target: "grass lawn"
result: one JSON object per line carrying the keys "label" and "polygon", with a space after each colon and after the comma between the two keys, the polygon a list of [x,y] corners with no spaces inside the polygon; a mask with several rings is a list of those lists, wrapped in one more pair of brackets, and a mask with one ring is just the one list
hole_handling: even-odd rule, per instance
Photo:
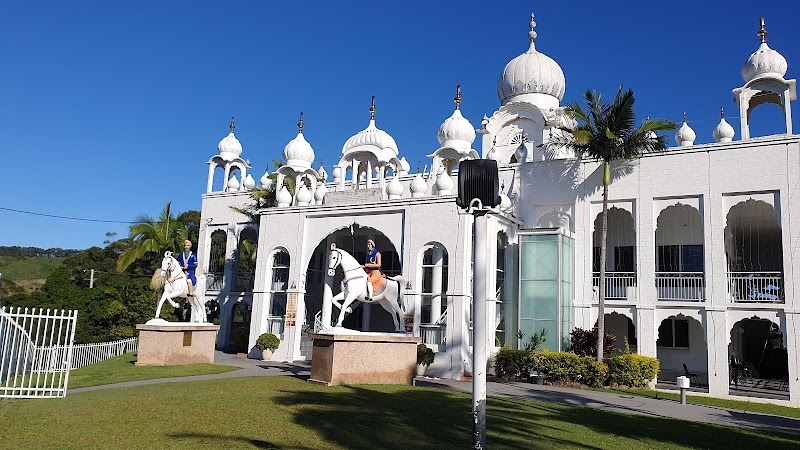
{"label": "grass lawn", "polygon": [[[701,396],[696,396],[690,395],[687,391],[687,403],[692,404],[703,405],[759,413],[768,414],[800,419],[800,408],[769,404],[750,402],[746,401],[723,399]],[[657,398],[680,401],[680,393],[664,392],[646,389],[620,389],[598,388],[590,388],[591,390],[614,393],[621,393],[629,395]]]}
{"label": "grass lawn", "polygon": [[[326,387],[308,383],[297,377],[249,377],[151,385],[69,394],[63,399],[0,401],[0,434],[4,448],[265,448],[340,449],[463,449],[471,447],[471,403],[469,394],[407,386],[348,386]],[[654,448],[760,448],[779,449],[800,447],[800,436],[758,433],[747,429],[732,428],[639,415],[626,415],[599,410],[492,397],[488,403],[487,417],[489,449],[609,448],[614,449]]]}
{"label": "grass lawn", "polygon": [[131,381],[147,380],[152,379],[223,373],[239,369],[238,367],[209,364],[198,364],[179,366],[135,366],[136,354],[131,353],[116,357],[106,361],[71,371],[69,379],[68,389],[117,383]]}

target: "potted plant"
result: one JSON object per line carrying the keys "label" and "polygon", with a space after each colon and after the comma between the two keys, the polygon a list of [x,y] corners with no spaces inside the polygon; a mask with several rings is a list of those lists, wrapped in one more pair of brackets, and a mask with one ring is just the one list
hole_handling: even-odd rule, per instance
{"label": "potted plant", "polygon": [[262,351],[262,361],[269,361],[271,358],[274,351],[278,348],[280,344],[280,340],[275,334],[271,333],[262,333],[258,338],[256,342],[256,347]]}
{"label": "potted plant", "polygon": [[424,376],[425,373],[428,366],[433,363],[435,358],[435,354],[427,345],[423,344],[418,344],[417,349],[417,376]]}

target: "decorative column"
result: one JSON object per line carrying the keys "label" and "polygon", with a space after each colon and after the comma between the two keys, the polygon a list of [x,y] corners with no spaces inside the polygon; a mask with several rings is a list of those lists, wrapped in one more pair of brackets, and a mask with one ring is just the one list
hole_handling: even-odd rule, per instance
{"label": "decorative column", "polygon": [[[323,293],[321,311],[321,321],[324,327],[330,327],[332,318],[332,304],[331,300],[333,296],[332,294],[333,282],[333,276],[330,276],[326,267],[323,288]],[[330,249],[330,237],[325,242],[326,249]],[[325,332],[325,330],[320,330],[321,332]]]}
{"label": "decorative column", "polygon": [[366,178],[366,189],[368,189],[372,188],[373,175],[372,170],[372,166],[370,161],[367,161]]}
{"label": "decorative column", "polygon": [[356,190],[358,189],[359,179],[359,164],[358,160],[354,159],[352,161],[352,167],[353,185],[353,189]]}
{"label": "decorative column", "polygon": [[709,308],[705,312],[705,329],[707,348],[708,385],[709,389],[709,394],[713,396],[727,396],[729,393],[729,352],[728,347],[730,331],[726,318],[726,311],[724,307]]}
{"label": "decorative column", "polygon": [[443,278],[443,250],[440,248],[435,246],[431,249],[432,255],[432,263],[431,296],[431,323],[435,323],[439,321],[441,317],[441,309]]}

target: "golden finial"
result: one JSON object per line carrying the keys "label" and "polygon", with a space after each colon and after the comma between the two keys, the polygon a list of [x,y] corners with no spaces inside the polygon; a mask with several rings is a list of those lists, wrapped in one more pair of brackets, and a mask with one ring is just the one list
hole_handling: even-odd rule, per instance
{"label": "golden finial", "polygon": [[230,128],[230,132],[233,133],[235,128],[235,122],[234,117],[232,117],[231,122],[229,128]]}
{"label": "golden finial", "polygon": [[720,107],[720,117],[723,118],[725,117],[724,112],[724,108],[722,107]]}
{"label": "golden finial", "polygon": [[765,20],[762,16],[762,18],[760,18],[760,29],[758,33],[757,34],[760,38],[762,43],[766,43],[766,36],[768,33],[765,28]]}
{"label": "golden finial", "polygon": [[371,117],[370,121],[375,119],[376,108],[375,105],[375,96],[372,96],[372,100],[370,109],[369,110]]}
{"label": "golden finial", "polygon": [[303,116],[303,112],[301,112],[300,115],[299,123],[297,124],[299,131],[300,135],[301,134],[303,133],[304,125]]}
{"label": "golden finial", "polygon": [[460,105],[462,101],[461,96],[461,84],[457,85],[456,94],[454,101],[456,105],[456,110],[460,110]]}

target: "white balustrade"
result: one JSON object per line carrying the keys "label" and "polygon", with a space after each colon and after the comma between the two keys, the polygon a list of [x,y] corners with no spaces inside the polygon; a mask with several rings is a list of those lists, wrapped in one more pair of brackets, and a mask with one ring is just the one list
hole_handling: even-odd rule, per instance
{"label": "white balustrade", "polygon": [[206,290],[216,290],[214,291],[222,290],[224,283],[224,272],[207,272],[206,275]]}
{"label": "white balustrade", "polygon": [[[634,299],[635,295],[636,279],[636,274],[632,272],[606,272],[605,285],[605,300],[621,300]],[[593,287],[595,299],[599,296],[599,272],[594,272],[593,277]]]}
{"label": "white balustrade", "polygon": [[446,324],[420,324],[420,332],[423,343],[431,345],[446,345]]}
{"label": "white balustrade", "polygon": [[655,278],[658,300],[669,301],[705,301],[704,288],[704,272],[655,272]]}
{"label": "white balustrade", "polygon": [[283,334],[284,330],[284,316],[266,316],[267,324],[268,328],[266,332],[274,334],[282,340],[284,340]]}
{"label": "white balustrade", "polygon": [[784,303],[783,281],[782,272],[727,272],[729,298],[734,302],[773,303]]}

